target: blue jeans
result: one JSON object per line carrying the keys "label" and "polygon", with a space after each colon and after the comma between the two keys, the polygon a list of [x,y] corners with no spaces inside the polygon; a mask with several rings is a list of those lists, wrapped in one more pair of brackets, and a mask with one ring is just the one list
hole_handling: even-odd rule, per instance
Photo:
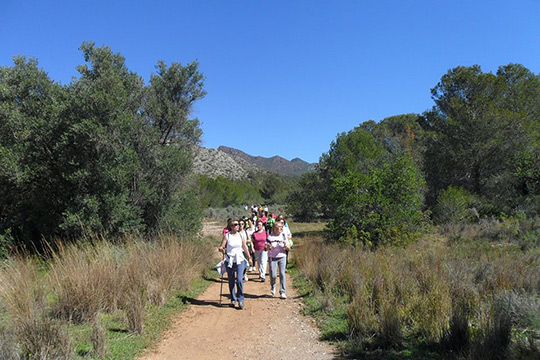
{"label": "blue jeans", "polygon": [[286,282],[285,275],[286,261],[286,257],[279,258],[272,258],[271,260],[270,267],[271,285],[273,289],[276,285],[277,279],[277,272],[279,271],[280,284],[280,288],[279,293],[284,295],[286,292]]}
{"label": "blue jeans", "polygon": [[[244,270],[247,266],[246,261],[243,261],[239,264],[233,263],[231,268],[228,263],[226,268],[228,276],[229,292],[230,290],[231,300],[237,302],[235,301],[244,302],[243,280]],[[235,289],[235,281],[236,283],[236,292]]]}

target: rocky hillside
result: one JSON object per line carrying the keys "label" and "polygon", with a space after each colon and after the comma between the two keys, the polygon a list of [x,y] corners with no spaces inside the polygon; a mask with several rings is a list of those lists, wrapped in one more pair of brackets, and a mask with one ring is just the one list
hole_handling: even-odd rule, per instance
{"label": "rocky hillside", "polygon": [[209,149],[202,147],[196,147],[194,151],[194,173],[199,174],[206,175],[214,178],[220,175],[232,179],[242,179],[247,178],[250,172],[258,172],[265,171],[255,165],[250,163],[243,159],[224,152],[217,149]]}
{"label": "rocky hillside", "polygon": [[221,146],[217,149],[222,152],[244,160],[261,168],[278,174],[298,176],[306,172],[313,171],[314,169],[314,165],[306,162],[298,158],[296,158],[290,161],[278,156],[274,156],[270,158],[249,155],[240,150],[224,146]]}

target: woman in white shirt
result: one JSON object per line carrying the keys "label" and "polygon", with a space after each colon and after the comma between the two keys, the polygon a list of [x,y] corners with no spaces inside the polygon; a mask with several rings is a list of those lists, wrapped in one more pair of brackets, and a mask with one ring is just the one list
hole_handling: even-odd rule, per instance
{"label": "woman in white shirt", "polygon": [[[231,219],[228,224],[229,232],[223,235],[222,243],[218,250],[227,255],[227,268],[229,287],[231,298],[231,306],[235,307],[237,302],[240,309],[244,309],[243,275],[248,263],[252,263],[246,243],[246,239],[240,235],[239,228],[239,219]],[[246,260],[246,258],[244,254],[248,255]],[[236,284],[236,292],[235,289],[235,282]]]}

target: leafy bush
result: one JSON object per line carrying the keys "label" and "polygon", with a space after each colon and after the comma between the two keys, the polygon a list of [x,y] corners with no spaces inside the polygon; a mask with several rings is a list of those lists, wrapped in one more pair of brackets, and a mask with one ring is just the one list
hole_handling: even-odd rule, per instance
{"label": "leafy bush", "polygon": [[451,186],[446,189],[441,191],[438,196],[436,204],[433,209],[433,213],[434,219],[437,224],[446,224],[469,223],[479,219],[478,211],[476,208],[479,203],[476,197],[464,189]]}
{"label": "leafy bush", "polygon": [[54,83],[33,58],[15,57],[13,67],[0,67],[0,107],[3,119],[0,125],[0,233],[3,239],[9,232],[16,245],[26,244],[28,249],[35,249],[43,238],[49,239],[55,236],[77,238],[86,232],[113,235],[138,231],[151,233],[163,227],[179,232],[196,231],[200,228],[199,215],[184,217],[180,215],[193,213],[194,201],[188,201],[185,194],[190,192],[189,176],[192,162],[191,145],[199,141],[201,133],[198,120],[188,118],[194,101],[205,96],[202,76],[195,61],[185,66],[175,63],[168,66],[158,61],[157,72],[151,76],[150,85],[145,86],[141,77],[127,69],[124,57],[105,46],[100,48],[86,41],[80,46],[86,63],[76,68],[81,75],[66,86]]}
{"label": "leafy bush", "polygon": [[349,173],[334,179],[332,196],[336,205],[333,213],[333,217],[328,226],[332,238],[355,245],[359,243],[369,247],[387,244],[406,244],[410,242],[423,217],[420,209],[423,199],[421,190],[423,182],[417,169],[408,155],[403,155],[391,162],[384,164],[378,168],[372,168],[368,173]]}

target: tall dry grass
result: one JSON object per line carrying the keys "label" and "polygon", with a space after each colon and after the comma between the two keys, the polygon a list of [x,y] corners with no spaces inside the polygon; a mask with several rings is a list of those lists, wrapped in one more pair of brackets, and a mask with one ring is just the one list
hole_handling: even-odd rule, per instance
{"label": "tall dry grass", "polygon": [[419,242],[406,248],[383,248],[373,251],[341,247],[337,245],[325,244],[320,238],[308,237],[299,242],[294,252],[294,260],[299,270],[323,295],[341,296],[346,299],[349,336],[353,341],[389,348],[401,348],[405,338],[415,338],[439,348],[441,352],[456,353],[471,358],[482,358],[480,354],[491,354],[496,358],[501,354],[508,354],[509,349],[517,343],[516,329],[520,328],[521,336],[530,329],[522,324],[531,324],[534,309],[540,309],[532,299],[540,295],[540,251],[536,248],[523,251],[515,247],[489,243],[481,245],[475,243],[456,245],[450,244],[440,237]]}
{"label": "tall dry grass", "polygon": [[89,243],[57,246],[46,266],[48,270],[40,272],[34,258],[20,257],[6,262],[0,270],[0,311],[6,314],[9,329],[18,344],[17,352],[27,357],[32,354],[33,358],[70,358],[71,352],[66,326],[72,322],[93,324],[92,339],[95,353],[102,357],[106,347],[104,340],[102,314],[108,312],[123,311],[128,329],[134,333],[142,333],[144,329],[144,319],[147,305],[162,306],[175,291],[187,290],[190,284],[208,268],[208,249],[200,244],[188,241],[180,242],[174,235],[164,235],[153,241],[145,241],[136,237],[129,237],[116,242],[94,239]]}
{"label": "tall dry grass", "polygon": [[[50,311],[46,297],[46,290],[35,262],[29,258],[18,257],[4,264],[0,274],[0,296],[4,310],[8,315],[8,319],[11,325],[12,339],[16,339],[17,347],[17,357],[37,359],[71,359],[72,355],[70,339],[67,326],[49,315]],[[2,347],[12,346],[15,344],[0,344]],[[13,347],[9,351],[14,352]],[[7,352],[2,349],[2,353]]]}

